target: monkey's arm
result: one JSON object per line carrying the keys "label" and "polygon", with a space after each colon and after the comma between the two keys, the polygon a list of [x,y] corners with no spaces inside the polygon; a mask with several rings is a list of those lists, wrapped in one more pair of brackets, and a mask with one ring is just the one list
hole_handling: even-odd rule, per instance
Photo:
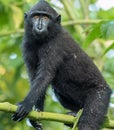
{"label": "monkey's arm", "polygon": [[48,71],[46,70],[42,70],[42,68],[40,68],[37,75],[33,81],[32,82],[32,86],[28,94],[22,102],[18,104],[18,108],[16,112],[12,117],[13,120],[16,121],[20,121],[31,111],[32,107],[36,104],[37,100],[41,98],[44,94],[46,90],[46,88],[50,82],[51,81],[51,77]]}
{"label": "monkey's arm", "polygon": [[[37,101],[42,101],[42,94],[43,95],[45,95],[46,89],[48,85],[49,85],[52,80],[54,76],[55,70],[56,67],[57,69],[58,61],[60,60],[56,60],[56,55],[50,55],[50,57],[49,55],[45,58],[42,58],[40,64],[40,65],[37,70],[35,78],[31,81],[31,88],[28,94],[25,98],[24,101],[21,102],[18,106],[18,108],[15,114],[13,114],[12,119],[15,121],[20,121],[24,118],[26,117],[26,116],[31,110],[34,105],[39,104],[41,103]],[[41,97],[41,100],[38,99],[40,99]],[[49,56],[49,57],[48,59],[48,56]]]}

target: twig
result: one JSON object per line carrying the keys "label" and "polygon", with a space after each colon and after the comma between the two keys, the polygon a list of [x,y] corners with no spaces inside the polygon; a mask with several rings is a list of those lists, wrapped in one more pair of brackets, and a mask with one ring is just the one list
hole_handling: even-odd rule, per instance
{"label": "twig", "polygon": [[76,121],[74,123],[72,130],[78,130],[78,126],[77,125],[80,117],[83,111],[82,108],[78,113],[76,117]]}

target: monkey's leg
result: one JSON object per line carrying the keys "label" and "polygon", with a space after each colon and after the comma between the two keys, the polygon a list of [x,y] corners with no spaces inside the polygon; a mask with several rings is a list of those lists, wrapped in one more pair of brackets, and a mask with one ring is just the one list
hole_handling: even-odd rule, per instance
{"label": "monkey's leg", "polygon": [[102,89],[101,86],[100,86],[96,88],[92,88],[88,94],[86,99],[85,102],[82,115],[81,115],[78,126],[79,128],[79,130],[99,130],[104,120],[105,115],[106,115],[109,102],[111,91],[107,86],[102,86]]}
{"label": "monkey's leg", "polygon": [[40,124],[36,121],[29,119],[29,121],[31,124],[35,129],[36,130],[42,130],[42,124]]}
{"label": "monkey's leg", "polygon": [[68,97],[59,92],[54,89],[54,92],[57,98],[64,107],[71,110],[75,113],[76,112],[77,113],[80,108],[78,104],[76,104],[68,95]]}
{"label": "monkey's leg", "polygon": [[[72,110],[71,112],[67,112],[66,114],[74,116],[76,116],[76,115],[79,110],[80,109],[81,109],[80,105],[78,102],[77,104],[73,101],[71,101],[73,100],[69,98],[71,97],[66,97],[60,93],[55,90],[54,91],[54,92],[56,96],[62,105],[66,108]],[[67,126],[72,128],[73,126],[73,124],[64,124]]]}

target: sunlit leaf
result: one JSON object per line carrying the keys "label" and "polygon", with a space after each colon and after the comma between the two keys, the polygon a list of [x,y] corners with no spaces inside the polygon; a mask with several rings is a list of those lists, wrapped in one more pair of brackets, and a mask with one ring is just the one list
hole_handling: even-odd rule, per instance
{"label": "sunlit leaf", "polygon": [[99,24],[94,25],[92,31],[91,30],[87,37],[84,43],[83,48],[87,48],[91,43],[91,42],[97,38],[99,38],[101,34],[100,33],[100,29],[101,23],[97,23]]}
{"label": "sunlit leaf", "polygon": [[92,42],[93,41],[98,38],[108,39],[112,39],[110,40],[114,39],[114,21],[106,21],[108,22],[104,21],[106,22],[101,22],[93,26],[93,28],[89,33],[84,43],[83,48],[87,48]]}
{"label": "sunlit leaf", "polygon": [[114,11],[114,7],[112,8],[108,9],[110,10],[106,10],[100,9],[97,13],[98,17],[102,19],[110,19],[111,20],[112,19],[113,21],[114,17],[113,13]]}
{"label": "sunlit leaf", "polygon": [[104,56],[109,50],[114,48],[114,42],[107,48],[106,49],[103,54]]}
{"label": "sunlit leaf", "polygon": [[13,5],[11,6],[12,12],[12,16],[14,23],[15,29],[18,29],[20,26],[23,20],[23,14],[21,9]]}

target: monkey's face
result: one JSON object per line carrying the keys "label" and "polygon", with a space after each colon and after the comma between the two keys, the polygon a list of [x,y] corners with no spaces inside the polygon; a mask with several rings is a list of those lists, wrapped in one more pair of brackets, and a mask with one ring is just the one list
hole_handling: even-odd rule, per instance
{"label": "monkey's face", "polygon": [[48,30],[50,23],[51,25],[51,20],[47,15],[41,14],[36,14],[32,16],[32,26],[33,24],[32,28],[32,32],[35,37],[39,39],[40,38],[45,38],[48,34]]}
{"label": "monkey's face", "polygon": [[55,28],[53,27],[57,24],[55,23],[60,24],[60,15],[53,17],[49,14],[47,12],[41,11],[32,11],[31,13],[27,14],[25,14],[25,19],[27,24],[27,28],[29,23],[29,28],[30,34],[31,32],[33,36],[37,39],[46,39],[44,38],[48,37],[49,34],[51,30],[51,28]]}

